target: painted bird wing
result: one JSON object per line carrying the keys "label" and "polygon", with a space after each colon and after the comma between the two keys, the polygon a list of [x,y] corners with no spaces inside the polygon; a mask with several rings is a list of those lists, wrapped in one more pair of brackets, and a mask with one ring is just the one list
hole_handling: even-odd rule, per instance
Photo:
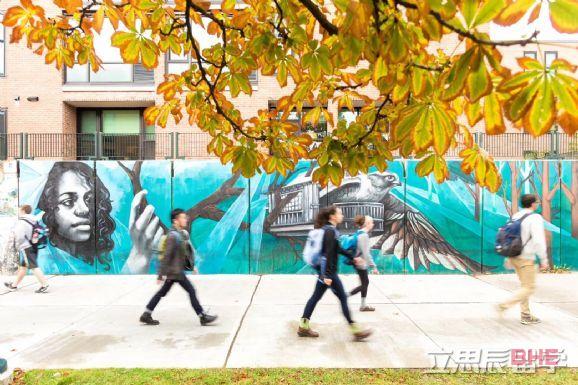
{"label": "painted bird wing", "polygon": [[393,254],[400,259],[407,258],[413,270],[417,270],[422,264],[428,271],[431,264],[440,264],[451,270],[459,270],[465,273],[469,271],[478,272],[482,271],[482,265],[466,256],[454,248],[429,221],[423,214],[407,205],[389,193],[384,199],[384,233],[372,248],[381,249],[384,253]]}

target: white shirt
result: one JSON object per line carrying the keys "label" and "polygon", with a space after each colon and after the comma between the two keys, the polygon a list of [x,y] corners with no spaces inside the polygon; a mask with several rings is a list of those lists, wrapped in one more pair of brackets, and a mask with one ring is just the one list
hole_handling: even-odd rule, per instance
{"label": "white shirt", "polygon": [[540,261],[544,264],[548,263],[547,248],[544,225],[544,221],[541,215],[529,209],[523,209],[513,215],[512,219],[516,220],[527,214],[531,214],[522,221],[521,230],[522,242],[524,246],[522,250],[522,254],[518,257],[530,260],[535,260],[536,254],[540,259]]}

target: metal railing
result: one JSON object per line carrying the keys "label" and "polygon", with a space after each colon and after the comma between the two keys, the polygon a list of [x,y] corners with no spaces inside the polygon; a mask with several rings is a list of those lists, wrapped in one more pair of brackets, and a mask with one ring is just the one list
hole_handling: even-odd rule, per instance
{"label": "metal railing", "polygon": [[[15,159],[113,160],[178,159],[197,159],[215,157],[206,151],[211,137],[204,133],[117,133],[113,134],[101,133],[12,133],[10,134],[0,134],[0,160]],[[485,149],[496,159],[578,159],[578,135],[570,137],[563,133],[552,132],[537,139],[525,133],[509,133],[493,136],[481,133],[474,134],[474,140],[481,147]],[[449,158],[458,158],[463,146],[459,145],[451,149],[445,155]],[[459,144],[462,138],[456,138]]]}

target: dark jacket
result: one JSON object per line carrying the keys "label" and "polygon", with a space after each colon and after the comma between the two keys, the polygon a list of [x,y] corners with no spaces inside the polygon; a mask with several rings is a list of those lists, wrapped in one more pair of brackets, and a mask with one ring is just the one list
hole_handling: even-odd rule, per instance
{"label": "dark jacket", "polygon": [[339,233],[335,226],[328,224],[323,227],[325,231],[323,240],[322,255],[324,259],[321,265],[321,278],[332,277],[338,273],[339,259],[339,254],[343,254],[350,259],[354,257],[349,251],[342,249],[342,248],[339,242]]}
{"label": "dark jacket", "polygon": [[159,277],[166,276],[167,279],[174,280],[179,280],[185,278],[185,270],[194,268],[194,263],[193,252],[187,231],[183,230],[178,230],[173,227],[169,231],[166,242],[166,249],[159,268]]}

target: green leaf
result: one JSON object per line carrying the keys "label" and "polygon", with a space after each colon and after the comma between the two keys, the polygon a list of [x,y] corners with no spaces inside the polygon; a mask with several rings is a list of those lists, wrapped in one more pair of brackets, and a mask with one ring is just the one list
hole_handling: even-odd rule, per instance
{"label": "green leaf", "polygon": [[475,19],[473,22],[471,27],[474,27],[485,24],[493,20],[504,8],[506,4],[505,0],[486,0],[477,12]]}
{"label": "green leaf", "polygon": [[420,118],[413,130],[412,135],[412,140],[415,146],[416,151],[426,150],[433,142],[433,138],[432,129],[434,125],[432,121],[432,115],[433,113],[430,106],[425,106],[420,109]]}
{"label": "green leaf", "polygon": [[435,155],[432,154],[425,158],[420,161],[416,166],[415,170],[417,175],[421,177],[424,177],[428,175],[433,171],[436,159]]}
{"label": "green leaf", "polygon": [[495,93],[489,95],[484,98],[484,104],[483,115],[485,120],[486,130],[488,134],[492,135],[504,133],[506,130],[503,117],[503,111],[500,103]]}
{"label": "green leaf", "polygon": [[472,72],[468,75],[467,83],[468,97],[471,102],[475,102],[492,91],[493,87],[492,80],[488,71],[487,70],[486,65],[483,59],[479,59],[478,68],[472,68]]}
{"label": "green leaf", "polygon": [[474,49],[470,49],[464,53],[452,67],[446,80],[446,87],[443,92],[442,97],[443,100],[452,100],[458,96],[465,86],[470,63],[471,62]]}
{"label": "green leaf", "polygon": [[524,117],[524,126],[529,133],[535,136],[541,135],[549,131],[555,119],[555,106],[551,83],[548,79],[542,82],[542,83],[534,99],[528,112]]}
{"label": "green leaf", "polygon": [[550,17],[552,24],[557,31],[565,33],[578,33],[578,1],[574,0],[556,0],[554,1],[549,1]]}
{"label": "green leaf", "polygon": [[509,102],[509,106],[508,110],[510,119],[514,121],[521,119],[530,107],[541,85],[542,81],[540,78],[537,78],[528,86],[522,90]]}

